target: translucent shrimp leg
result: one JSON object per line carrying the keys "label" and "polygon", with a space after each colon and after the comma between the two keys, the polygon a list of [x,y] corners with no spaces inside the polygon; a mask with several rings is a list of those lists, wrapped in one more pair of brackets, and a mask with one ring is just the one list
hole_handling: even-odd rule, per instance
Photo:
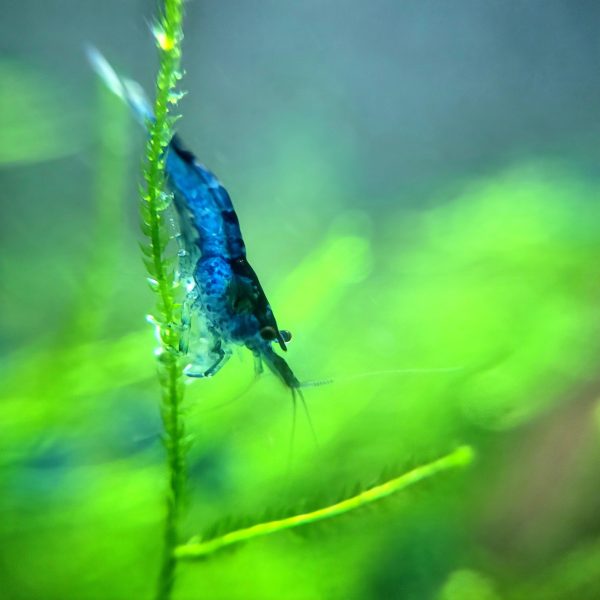
{"label": "translucent shrimp leg", "polygon": [[[216,340],[208,356],[205,355],[197,357],[198,361],[190,363],[185,370],[185,374],[191,377],[200,378],[211,377],[217,373],[225,364],[231,355],[231,350],[223,348],[220,340]],[[210,358],[213,362],[206,368],[206,358]]]}

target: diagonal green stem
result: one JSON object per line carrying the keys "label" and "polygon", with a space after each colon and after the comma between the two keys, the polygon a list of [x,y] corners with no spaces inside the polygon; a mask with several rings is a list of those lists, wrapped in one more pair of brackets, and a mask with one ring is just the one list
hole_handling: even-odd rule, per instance
{"label": "diagonal green stem", "polygon": [[175,550],[175,558],[180,559],[196,559],[205,557],[223,548],[259,537],[342,515],[394,494],[436,474],[450,469],[467,466],[471,464],[474,458],[473,449],[469,446],[461,446],[451,453],[430,463],[418,467],[402,475],[335,504],[310,512],[260,524],[234,531],[213,539],[201,542],[192,542],[178,546]]}

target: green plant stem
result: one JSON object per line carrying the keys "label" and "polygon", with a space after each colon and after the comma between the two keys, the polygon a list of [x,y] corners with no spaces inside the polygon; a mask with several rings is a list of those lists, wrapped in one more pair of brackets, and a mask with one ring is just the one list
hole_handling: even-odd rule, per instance
{"label": "green plant stem", "polygon": [[396,478],[376,486],[338,503],[310,512],[290,517],[263,523],[231,532],[219,537],[202,542],[190,542],[175,549],[175,558],[180,559],[196,559],[205,557],[225,547],[274,533],[342,515],[387,497],[436,474],[451,469],[471,465],[475,454],[470,446],[461,446],[451,453],[430,463],[418,467]]}
{"label": "green plant stem", "polygon": [[159,52],[160,62],[156,85],[156,97],[154,107],[154,121],[149,124],[149,135],[144,173],[146,188],[142,195],[142,226],[150,244],[144,250],[146,264],[152,285],[157,295],[157,314],[155,318],[161,342],[159,357],[159,376],[162,392],[161,410],[163,421],[169,480],[167,496],[163,554],[156,595],[157,600],[166,600],[170,598],[175,576],[175,563],[173,552],[179,537],[179,518],[181,514],[186,475],[185,466],[185,443],[181,409],[183,399],[182,368],[179,346],[181,322],[176,296],[177,292],[174,277],[165,254],[169,239],[163,223],[163,212],[170,197],[165,187],[164,166],[164,154],[173,134],[172,127],[175,118],[170,115],[170,107],[174,106],[176,97],[175,88],[181,76],[180,67],[182,32],[183,0],[164,0],[160,21],[154,30]]}

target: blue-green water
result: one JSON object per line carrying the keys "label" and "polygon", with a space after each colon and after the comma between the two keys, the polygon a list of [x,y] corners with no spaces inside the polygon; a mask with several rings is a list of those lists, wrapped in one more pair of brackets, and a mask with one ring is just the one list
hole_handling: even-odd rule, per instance
{"label": "blue-green water", "polygon": [[[294,332],[287,359],[301,380],[332,382],[304,390],[318,445],[301,410],[292,444],[292,404],[288,393],[272,375],[255,376],[251,354],[241,349],[215,378],[186,385],[186,428],[193,441],[189,456],[189,500],[182,542],[221,523],[221,530],[325,506],[468,443],[478,452],[474,466],[433,477],[385,501],[309,528],[274,534],[178,568],[174,598],[276,599],[380,598],[454,600],[559,600],[600,597],[598,418],[600,187],[597,5],[562,3],[345,2],[190,2],[187,6],[183,60],[186,73],[179,131],[203,162],[216,172],[232,194],[252,261],[282,326]],[[151,327],[144,320],[153,303],[140,258],[137,193],[144,138],[123,107],[101,88],[85,61],[83,43],[94,42],[120,70],[151,88],[157,61],[149,28],[155,5],[143,2],[68,3],[27,1],[5,8],[0,66],[1,295],[0,510],[0,598],[116,599],[152,597],[159,561],[166,478]]]}

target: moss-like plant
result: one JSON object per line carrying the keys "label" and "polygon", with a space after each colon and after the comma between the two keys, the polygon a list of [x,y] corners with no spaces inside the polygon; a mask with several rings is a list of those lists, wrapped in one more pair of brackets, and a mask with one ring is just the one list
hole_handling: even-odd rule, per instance
{"label": "moss-like plant", "polygon": [[388,497],[436,474],[450,469],[468,466],[472,462],[474,454],[470,446],[462,446],[445,456],[426,464],[417,467],[399,476],[372,487],[331,505],[308,512],[244,527],[204,540],[192,540],[186,544],[178,547],[175,552],[177,558],[189,560],[207,557],[221,549],[256,538],[307,525],[346,514]]}
{"label": "moss-like plant", "polygon": [[179,526],[186,483],[186,470],[185,463],[187,443],[181,409],[183,401],[183,362],[180,353],[181,320],[179,294],[171,258],[167,253],[170,237],[165,225],[164,211],[170,203],[171,195],[165,184],[164,165],[165,153],[173,134],[173,125],[176,119],[172,112],[178,97],[175,89],[180,77],[180,68],[182,32],[182,0],[164,0],[161,16],[155,32],[160,58],[154,107],[154,120],[148,124],[149,132],[144,170],[145,187],[142,191],[141,215],[143,231],[148,241],[142,248],[151,286],[157,297],[156,313],[153,318],[159,334],[159,377],[162,393],[161,408],[167,457],[169,483],[167,495],[162,561],[156,596],[157,600],[168,600],[174,586],[176,560],[206,557],[224,547],[270,534],[342,515],[387,497],[444,470],[467,465],[472,461],[472,450],[467,447],[460,448],[448,455],[329,506],[305,513],[258,523],[203,540],[179,544],[180,535]]}
{"label": "moss-like plant", "polygon": [[173,125],[176,119],[171,113],[176,103],[175,87],[181,77],[180,68],[183,8],[183,0],[164,0],[162,11],[154,30],[160,59],[156,85],[156,96],[154,104],[154,120],[148,124],[149,130],[144,171],[145,187],[142,191],[141,214],[143,232],[147,238],[147,244],[142,246],[150,283],[157,295],[157,304],[154,319],[159,334],[160,346],[158,352],[160,381],[162,393],[161,411],[164,429],[164,441],[167,453],[168,475],[169,481],[167,495],[163,556],[156,597],[161,600],[169,598],[173,586],[175,563],[173,552],[178,540],[178,527],[185,485],[185,435],[181,412],[183,397],[183,367],[179,350],[181,324],[180,309],[177,299],[178,291],[171,263],[166,251],[169,243],[169,235],[165,226],[164,211],[170,200],[164,176],[165,151],[173,135]]}

